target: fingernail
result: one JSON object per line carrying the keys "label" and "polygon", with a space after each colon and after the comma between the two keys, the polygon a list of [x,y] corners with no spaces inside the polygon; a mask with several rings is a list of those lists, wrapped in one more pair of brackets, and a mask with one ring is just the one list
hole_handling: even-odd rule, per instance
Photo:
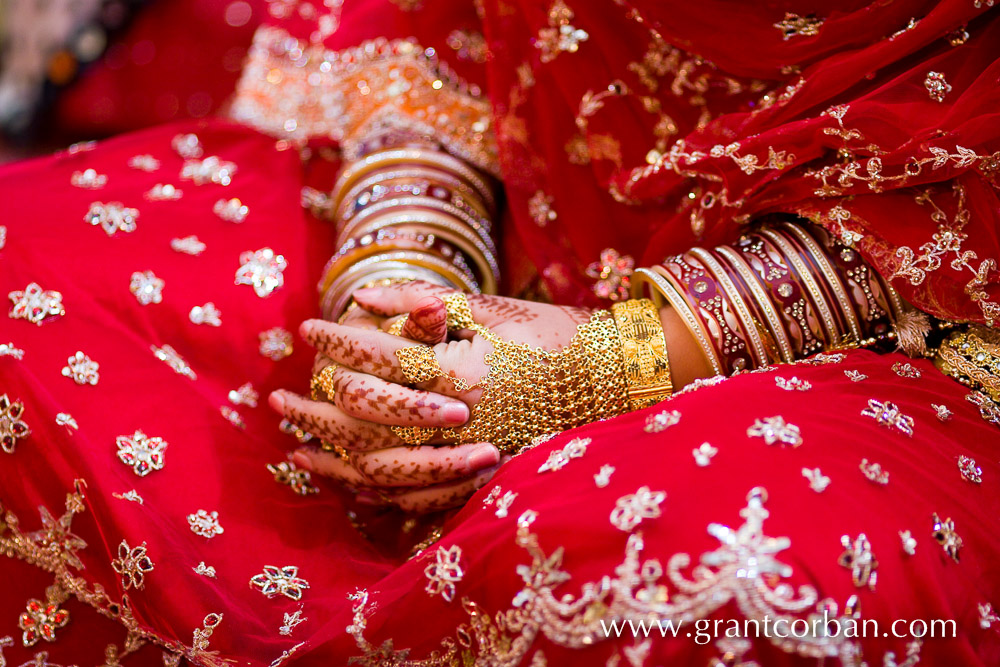
{"label": "fingernail", "polygon": [[359,491],[355,497],[356,501],[360,504],[371,506],[374,506],[382,504],[382,500],[376,493],[369,491]]}
{"label": "fingernail", "polygon": [[306,338],[310,337],[313,331],[314,327],[312,320],[306,320],[301,324],[299,328],[299,332],[302,337]]}
{"label": "fingernail", "polygon": [[295,452],[292,456],[292,460],[296,467],[312,472],[313,468],[312,463],[308,456],[301,452]]}
{"label": "fingernail", "polygon": [[285,407],[285,398],[281,391],[274,391],[270,393],[268,400],[270,406],[278,412],[283,412]]}
{"label": "fingernail", "polygon": [[363,299],[368,298],[375,298],[378,294],[380,292],[380,288],[374,287],[369,288],[360,288],[354,291],[352,294],[355,298],[360,297]]}
{"label": "fingernail", "polygon": [[465,423],[469,417],[469,410],[466,404],[459,402],[451,402],[444,406],[442,410],[442,416],[446,422],[457,425]]}
{"label": "fingernail", "polygon": [[467,457],[466,462],[469,470],[476,471],[496,464],[499,460],[499,451],[491,445],[485,443],[471,451]]}

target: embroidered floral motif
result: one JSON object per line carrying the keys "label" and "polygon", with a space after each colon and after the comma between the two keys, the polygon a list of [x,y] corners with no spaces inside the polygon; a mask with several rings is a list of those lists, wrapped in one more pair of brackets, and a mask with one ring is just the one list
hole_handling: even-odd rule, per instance
{"label": "embroidered floral motif", "polygon": [[780,21],[773,24],[782,34],[785,41],[793,37],[804,36],[814,36],[818,34],[820,28],[825,20],[817,17],[812,14],[803,17],[793,13],[786,12],[784,18]]}
{"label": "embroidered floral motif", "polygon": [[0,399],[0,449],[9,454],[13,454],[19,440],[25,438],[31,434],[30,428],[21,418],[25,409],[21,401],[11,401],[6,394],[1,394]]}
{"label": "embroidered floral motif", "polygon": [[589,40],[589,35],[586,31],[577,28],[571,24],[574,14],[563,0],[555,0],[548,11],[548,27],[540,29],[537,37],[533,41],[534,46],[541,51],[540,60],[544,63],[552,62],[561,52],[576,52],[579,48],[579,43]]}
{"label": "embroidered floral motif", "polygon": [[71,177],[71,185],[78,188],[94,190],[103,188],[107,184],[108,178],[106,174],[99,174],[95,169],[89,168],[83,171],[75,171]]}
{"label": "embroidered floral motif", "polygon": [[246,423],[241,414],[228,406],[220,406],[220,413],[224,419],[225,419],[233,426],[241,430],[246,429]]}
{"label": "embroidered floral motif", "polygon": [[238,170],[234,163],[222,160],[216,156],[210,156],[200,160],[185,160],[180,175],[181,180],[191,180],[197,186],[212,183],[227,186],[231,183],[232,177]]}
{"label": "embroidered floral motif", "polygon": [[68,358],[66,366],[62,368],[62,375],[71,379],[76,383],[81,385],[85,384],[96,385],[100,379],[99,370],[99,364],[81,351],[77,351],[74,355]]}
{"label": "embroidered floral motif", "polygon": [[791,378],[787,379],[783,377],[777,376],[775,378],[776,386],[787,391],[805,391],[812,388],[812,384],[806,380],[801,380],[795,376]]}
{"label": "embroidered floral motif", "polygon": [[259,351],[261,355],[277,362],[293,353],[293,338],[291,333],[280,327],[276,327],[259,333]]}
{"label": "embroidered floral motif", "polygon": [[889,473],[883,469],[879,463],[869,462],[867,458],[863,458],[858,467],[867,479],[877,484],[884,485],[888,484],[889,478]]}
{"label": "embroidered floral motif", "polygon": [[268,471],[272,473],[276,482],[280,484],[287,485],[298,495],[306,495],[318,493],[319,489],[311,483],[311,476],[309,471],[298,469],[292,461],[286,461],[276,464],[267,464]]}
{"label": "embroidered floral motif", "polygon": [[703,442],[698,448],[692,450],[692,451],[696,464],[701,467],[705,467],[709,465],[713,457],[717,455],[718,449],[707,442]]}
{"label": "embroidered floral motif", "polygon": [[55,519],[46,507],[40,506],[39,513],[42,525],[42,529],[29,534],[29,538],[33,540],[35,544],[68,565],[78,569],[83,569],[83,564],[75,553],[87,547],[87,543],[78,536],[71,532],[72,514],[66,513]]}
{"label": "embroidered floral motif", "polygon": [[965,455],[960,455],[958,459],[958,469],[963,478],[976,484],[982,483],[982,469],[977,465],[975,460]]}
{"label": "embroidered floral motif", "polygon": [[564,467],[571,459],[580,458],[586,453],[586,448],[591,442],[591,438],[574,438],[567,443],[562,449],[555,449],[551,451],[547,460],[538,469],[537,473],[543,473],[549,471],[557,471]]}
{"label": "embroidered floral motif", "polygon": [[157,358],[167,364],[175,372],[188,378],[194,380],[197,376],[187,363],[172,346],[166,344],[160,347],[151,346],[151,350]]}
{"label": "embroidered floral motif", "polygon": [[857,587],[868,587],[870,591],[876,589],[878,561],[874,557],[870,543],[865,534],[861,533],[854,541],[847,535],[841,536],[841,543],[845,550],[838,559],[838,564],[851,570],[853,584]]}
{"label": "embroidered floral motif", "polygon": [[118,450],[117,456],[120,461],[131,468],[137,476],[143,477],[154,471],[163,469],[165,462],[165,453],[168,443],[159,437],[149,437],[140,430],[136,430],[134,434],[130,436],[123,435],[116,438],[116,442]]}
{"label": "embroidered floral motif", "polygon": [[901,541],[901,545],[904,553],[911,556],[915,554],[915,550],[917,545],[917,541],[912,535],[910,530],[905,530],[898,533]]}
{"label": "embroidered floral motif", "polygon": [[217,216],[223,220],[239,224],[244,222],[249,212],[249,207],[241,202],[239,198],[232,198],[228,200],[223,199],[217,200],[213,207],[213,211]]}
{"label": "embroidered floral motif", "polygon": [[78,430],[79,427],[75,418],[70,413],[61,412],[56,414],[55,420],[56,424],[65,427],[71,434],[73,430]]}
{"label": "embroidered floral motif", "polygon": [[199,255],[205,250],[206,245],[202,242],[194,235],[181,238],[175,238],[171,240],[170,245],[174,251],[195,256]]}
{"label": "embroidered floral motif", "polygon": [[276,255],[272,249],[266,247],[256,251],[245,251],[239,257],[240,267],[236,272],[235,285],[251,285],[259,297],[264,298],[283,285],[283,270],[287,267],[287,263],[282,255]]}
{"label": "embroidered floral motif", "polygon": [[544,227],[550,222],[558,218],[556,211],[552,207],[553,197],[546,195],[542,190],[538,190],[528,201],[528,211],[529,215],[539,227]]}
{"label": "embroidered floral motif", "polygon": [[144,504],[144,500],[135,489],[133,489],[127,492],[123,493],[112,492],[112,496],[118,499],[137,503],[141,505]]}
{"label": "embroidered floral motif", "polygon": [[829,477],[824,475],[819,468],[808,469],[803,467],[802,472],[803,476],[808,480],[811,489],[817,493],[821,493],[827,488],[831,481]]}
{"label": "embroidered floral motif", "polygon": [[644,431],[648,433],[658,433],[678,423],[681,417],[681,413],[676,410],[664,410],[647,417],[644,427]]}
{"label": "embroidered floral motif", "polygon": [[7,227],[3,225],[0,225],[0,251],[5,247],[7,239]]}
{"label": "embroidered floral motif", "polygon": [[272,598],[278,595],[282,595],[296,601],[300,600],[304,590],[311,586],[305,579],[298,577],[298,566],[285,566],[280,568],[275,566],[265,565],[262,573],[256,575],[250,579],[250,584],[268,598]]}
{"label": "embroidered floral motif", "polygon": [[171,184],[157,184],[144,194],[144,198],[150,201],[174,201],[178,200],[183,196],[183,192]]}
{"label": "embroidered floral motif", "polygon": [[162,303],[162,291],[165,285],[164,281],[156,276],[153,272],[148,270],[141,272],[136,272],[132,273],[129,287],[130,291],[141,305],[148,305],[152,303]]}
{"label": "embroidered floral motif", "polygon": [[869,399],[867,408],[862,411],[861,415],[875,419],[880,424],[889,428],[894,428],[898,430],[909,437],[912,437],[914,421],[913,418],[902,413],[898,407],[893,403],[888,401],[882,402],[875,399]]}
{"label": "embroidered floral motif", "polygon": [[210,539],[217,535],[221,534],[225,531],[218,522],[218,512],[214,511],[210,513],[204,510],[199,509],[196,513],[187,515],[187,520],[191,531],[197,535]]}
{"label": "embroidered floral motif", "polygon": [[193,133],[179,134],[174,136],[171,141],[171,146],[176,153],[182,158],[187,159],[194,159],[202,157],[203,153],[203,148],[197,135]]}
{"label": "embroidered floral motif", "polygon": [[250,382],[247,382],[235,390],[230,390],[228,394],[229,400],[236,405],[246,405],[252,408],[257,407],[259,395]]}
{"label": "embroidered floral motif", "polygon": [[495,516],[498,518],[505,518],[508,516],[509,510],[513,502],[517,498],[518,493],[511,491],[507,491],[505,494],[496,500],[496,505]]}
{"label": "embroidered floral motif", "polygon": [[893,364],[892,368],[891,368],[894,373],[901,377],[913,379],[920,378],[922,374],[920,370],[909,363],[900,363],[898,362]]}
{"label": "embroidered floral motif", "polygon": [[0,357],[8,356],[18,360],[22,360],[24,355],[24,349],[16,347],[12,342],[10,343],[0,343]]}
{"label": "embroidered floral motif", "polygon": [[112,202],[105,204],[98,202],[93,202],[83,220],[94,226],[100,225],[109,237],[120,231],[124,233],[130,233],[136,230],[136,223],[139,213],[137,209],[125,207],[121,202]]}
{"label": "embroidered floral motif", "polygon": [[447,602],[451,602],[455,594],[455,584],[461,581],[464,576],[464,571],[461,565],[462,551],[458,545],[453,545],[447,549],[439,547],[436,552],[436,561],[430,564],[425,568],[424,573],[428,580],[425,590],[430,596],[439,595]]}
{"label": "embroidered floral motif", "polygon": [[985,630],[990,628],[993,623],[1000,623],[1000,615],[998,617],[990,603],[980,603],[978,606],[978,610],[980,622],[980,627]]}
{"label": "embroidered floral motif", "polygon": [[645,519],[655,518],[661,516],[660,504],[666,499],[666,493],[662,491],[653,492],[646,485],[638,489],[636,493],[623,496],[617,500],[615,509],[611,512],[610,521],[613,526],[625,532],[629,532]]}
{"label": "embroidered floral motif", "polygon": [[302,616],[302,610],[300,609],[291,614],[285,612],[282,626],[279,629],[279,634],[283,636],[290,636],[296,626],[308,620],[307,618]]}
{"label": "embroidered floral motif", "polygon": [[953,415],[952,411],[946,406],[942,404],[931,404],[931,407],[936,411],[936,416],[939,420],[943,422],[947,422]]}
{"label": "embroidered floral motif", "polygon": [[154,570],[154,564],[148,556],[145,542],[135,547],[130,547],[126,540],[122,540],[118,548],[118,558],[112,560],[112,566],[115,572],[120,575],[123,587],[127,590],[133,587],[140,590],[144,588],[144,578],[146,574]]}
{"label": "embroidered floral motif", "polygon": [[37,283],[31,282],[23,291],[17,290],[8,293],[8,298],[14,303],[8,315],[12,319],[24,319],[37,325],[41,325],[48,317],[60,317],[66,313],[62,304],[62,295],[59,291],[43,290]]}
{"label": "embroidered floral motif", "polygon": [[447,45],[454,50],[459,60],[469,61],[479,63],[486,63],[490,56],[487,43],[482,33],[465,30],[453,30],[447,38]]}
{"label": "embroidered floral motif", "polygon": [[56,638],[56,630],[65,626],[70,621],[70,615],[68,611],[61,609],[59,604],[55,602],[44,603],[36,599],[31,599],[27,602],[26,611],[20,615],[18,626],[23,631],[22,642],[24,647],[33,647],[40,639],[52,643]]}
{"label": "embroidered floral motif", "polygon": [[202,306],[193,306],[189,313],[189,318],[192,323],[200,325],[207,325],[216,327],[221,326],[220,312],[212,302],[208,302]]}
{"label": "embroidered floral motif", "polygon": [[217,575],[216,569],[212,566],[206,565],[204,561],[200,561],[198,565],[192,568],[195,573],[206,577],[215,579]]}
{"label": "embroidered floral motif", "polygon": [[925,77],[924,85],[931,99],[939,103],[943,103],[945,98],[952,90],[952,86],[948,84],[943,73],[933,71],[929,71]]}
{"label": "embroidered floral motif", "polygon": [[153,172],[160,168],[160,161],[148,154],[142,154],[131,157],[127,163],[129,167],[138,170],[148,172]]}
{"label": "embroidered floral motif", "polygon": [[868,376],[856,370],[845,370],[844,372],[845,376],[853,382],[859,382],[867,379]]}
{"label": "embroidered floral motif", "polygon": [[631,277],[634,269],[634,259],[627,255],[620,255],[614,248],[607,248],[601,252],[600,260],[589,265],[586,270],[586,275],[596,280],[593,290],[597,296],[614,301],[627,299],[628,295]]}
{"label": "embroidered floral motif", "polygon": [[950,517],[943,522],[935,511],[932,517],[933,522],[932,531],[932,535],[935,541],[940,545],[947,555],[951,557],[955,562],[959,562],[959,552],[963,544],[963,540],[955,531],[954,521]]}
{"label": "embroidered floral motif", "polygon": [[610,483],[610,477],[615,471],[615,467],[607,464],[604,464],[600,469],[598,473],[594,475],[595,485],[599,488],[606,488]]}
{"label": "embroidered floral motif", "polygon": [[800,446],[803,441],[799,427],[786,421],[780,416],[775,416],[762,419],[757,419],[753,425],[747,429],[747,435],[751,437],[762,437],[767,445],[778,443],[784,444],[794,448]]}
{"label": "embroidered floral motif", "polygon": [[966,395],[966,400],[979,407],[981,417],[986,421],[995,425],[1000,426],[1000,407],[988,397],[984,394],[978,391],[974,391]]}

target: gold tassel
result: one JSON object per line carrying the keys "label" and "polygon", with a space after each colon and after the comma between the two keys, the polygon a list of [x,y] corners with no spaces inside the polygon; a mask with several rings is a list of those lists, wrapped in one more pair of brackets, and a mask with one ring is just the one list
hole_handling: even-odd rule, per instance
{"label": "gold tassel", "polygon": [[926,337],[932,330],[928,316],[924,312],[917,310],[908,310],[903,313],[893,325],[897,343],[897,348],[909,356],[914,357],[924,356],[927,352]]}

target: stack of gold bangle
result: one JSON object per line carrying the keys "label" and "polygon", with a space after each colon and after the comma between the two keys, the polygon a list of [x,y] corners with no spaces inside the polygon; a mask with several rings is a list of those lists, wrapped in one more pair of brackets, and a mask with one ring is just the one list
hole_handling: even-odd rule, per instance
{"label": "stack of gold bangle", "polygon": [[497,250],[490,233],[496,202],[490,181],[464,162],[446,153],[422,145],[378,149],[345,167],[329,199],[337,221],[338,251],[326,265],[319,287],[324,315],[333,320],[350,304],[350,295],[358,288],[380,280],[420,279],[465,292],[495,293],[499,278]]}

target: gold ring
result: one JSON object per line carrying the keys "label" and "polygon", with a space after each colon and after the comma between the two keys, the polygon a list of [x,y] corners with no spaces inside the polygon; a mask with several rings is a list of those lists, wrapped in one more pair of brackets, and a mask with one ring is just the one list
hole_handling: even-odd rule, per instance
{"label": "gold ring", "polygon": [[312,377],[310,382],[311,398],[314,400],[324,400],[332,403],[335,393],[334,374],[339,366],[336,362],[332,362]]}
{"label": "gold ring", "polygon": [[321,440],[321,449],[324,451],[333,453],[340,459],[349,463],[351,457],[350,452],[340,445]]}
{"label": "gold ring", "polygon": [[404,314],[400,319],[396,320],[387,330],[388,333],[397,336],[401,336],[401,335],[409,316]]}

